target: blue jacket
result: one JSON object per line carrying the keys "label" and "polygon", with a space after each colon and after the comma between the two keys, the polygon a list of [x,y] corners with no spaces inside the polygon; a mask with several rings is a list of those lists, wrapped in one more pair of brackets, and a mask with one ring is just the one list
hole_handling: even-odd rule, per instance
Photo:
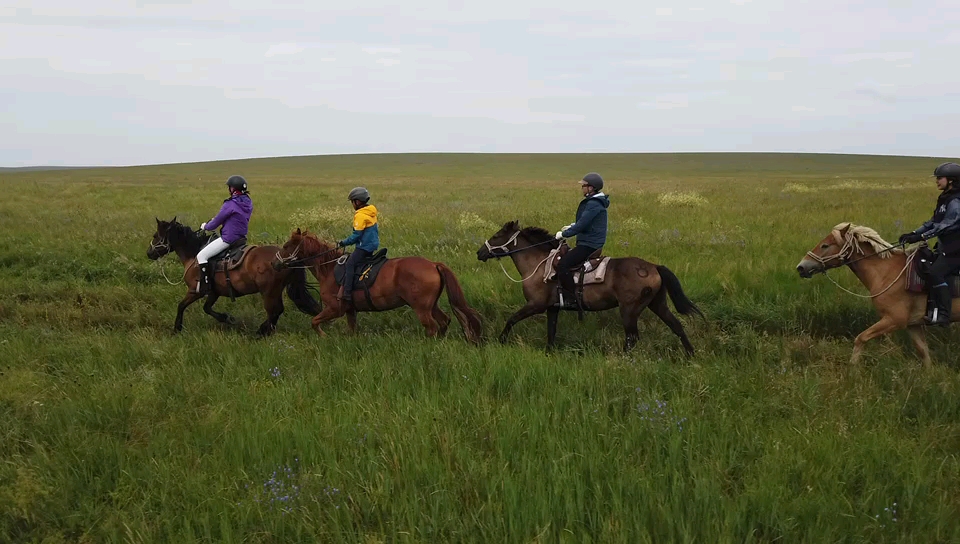
{"label": "blue jacket", "polygon": [[353,233],[341,242],[341,245],[346,246],[357,244],[357,249],[361,249],[372,253],[379,249],[379,237],[377,215],[377,210],[371,203],[356,210],[353,223]]}
{"label": "blue jacket", "polygon": [[609,205],[609,197],[601,192],[584,198],[579,204],[576,214],[576,222],[569,228],[563,231],[562,235],[567,238],[577,236],[576,246],[582,245],[597,249],[602,248],[606,242],[607,226],[607,209]]}

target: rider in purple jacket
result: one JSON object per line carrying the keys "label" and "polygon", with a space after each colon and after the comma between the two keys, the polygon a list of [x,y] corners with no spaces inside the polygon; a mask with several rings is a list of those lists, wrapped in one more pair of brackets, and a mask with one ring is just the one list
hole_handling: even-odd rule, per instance
{"label": "rider in purple jacket", "polygon": [[213,280],[212,276],[209,272],[208,262],[210,258],[229,248],[231,244],[246,237],[249,222],[253,209],[253,204],[248,194],[247,182],[242,176],[234,175],[226,181],[231,197],[225,200],[218,214],[211,220],[201,225],[201,229],[211,231],[221,227],[221,236],[210,241],[197,255],[197,262],[200,268],[200,277],[197,288],[197,292],[202,295],[209,293]]}

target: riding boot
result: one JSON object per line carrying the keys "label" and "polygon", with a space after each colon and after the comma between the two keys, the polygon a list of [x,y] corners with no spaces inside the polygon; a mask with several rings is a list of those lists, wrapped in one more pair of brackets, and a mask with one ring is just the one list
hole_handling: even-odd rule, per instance
{"label": "riding boot", "polygon": [[934,298],[936,304],[932,316],[926,320],[929,325],[936,325],[945,327],[949,326],[951,319],[951,313],[952,297],[949,285],[940,285],[931,289],[931,298]]}
{"label": "riding boot", "polygon": [[579,307],[576,297],[574,281],[571,274],[559,274],[559,288],[558,290],[560,298],[559,305],[560,309],[578,309]]}
{"label": "riding boot", "polygon": [[210,276],[210,263],[199,264],[199,275],[197,293],[202,296],[206,296],[211,290],[212,279]]}

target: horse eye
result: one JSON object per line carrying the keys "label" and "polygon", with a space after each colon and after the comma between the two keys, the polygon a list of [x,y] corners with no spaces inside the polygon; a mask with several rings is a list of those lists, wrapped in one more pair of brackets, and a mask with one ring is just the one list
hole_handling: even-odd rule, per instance
{"label": "horse eye", "polygon": [[821,249],[826,249],[830,247],[828,244],[823,244],[821,247]]}

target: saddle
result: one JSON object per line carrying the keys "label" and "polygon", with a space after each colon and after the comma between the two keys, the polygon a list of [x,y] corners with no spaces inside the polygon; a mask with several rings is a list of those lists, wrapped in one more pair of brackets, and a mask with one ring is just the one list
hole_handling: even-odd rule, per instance
{"label": "saddle", "polygon": [[215,255],[209,260],[211,264],[211,270],[214,272],[223,272],[236,269],[241,265],[248,252],[253,249],[259,247],[256,245],[248,245],[245,236],[231,243],[229,247],[223,251]]}
{"label": "saddle", "polygon": [[[928,246],[922,245],[915,251],[917,253],[911,262],[907,273],[906,290],[910,292],[921,294],[925,294],[929,292],[928,278],[929,268],[933,263],[937,256]],[[951,289],[951,294],[953,298],[960,297],[960,275],[955,274],[948,277],[947,281]]]}
{"label": "saddle", "polygon": [[[579,287],[586,285],[603,283],[605,277],[605,273],[610,257],[602,255],[602,248],[593,252],[584,263],[572,270],[575,284]],[[565,243],[563,243],[547,257],[547,265],[544,270],[544,276],[543,281],[546,283],[556,276],[555,270],[561,258],[569,252],[571,248]]]}
{"label": "saddle", "polygon": [[218,272],[224,273],[227,286],[227,290],[232,302],[236,300],[236,293],[233,289],[230,276],[227,272],[239,268],[243,262],[249,251],[258,247],[257,245],[247,245],[246,237],[242,237],[233,242],[224,250],[211,257],[208,262],[210,266],[209,273],[211,283]]}
{"label": "saddle", "polygon": [[[572,270],[575,289],[574,295],[577,301],[579,321],[582,321],[584,308],[583,297],[584,286],[603,283],[610,257],[602,255],[602,247],[590,254],[587,260],[576,268]],[[564,242],[548,256],[544,272],[544,280],[545,284],[556,276],[555,270],[561,258],[569,252],[571,248]],[[558,281],[556,288],[559,294],[561,288]]]}
{"label": "saddle", "polygon": [[[373,286],[382,267],[389,260],[387,256],[387,248],[381,248],[356,266],[353,286],[354,290],[362,289],[368,304],[371,309],[376,310],[369,292],[369,288]],[[342,287],[346,276],[345,265],[346,261],[349,257],[349,254],[344,254],[337,261],[334,270],[334,278],[337,285]]]}

